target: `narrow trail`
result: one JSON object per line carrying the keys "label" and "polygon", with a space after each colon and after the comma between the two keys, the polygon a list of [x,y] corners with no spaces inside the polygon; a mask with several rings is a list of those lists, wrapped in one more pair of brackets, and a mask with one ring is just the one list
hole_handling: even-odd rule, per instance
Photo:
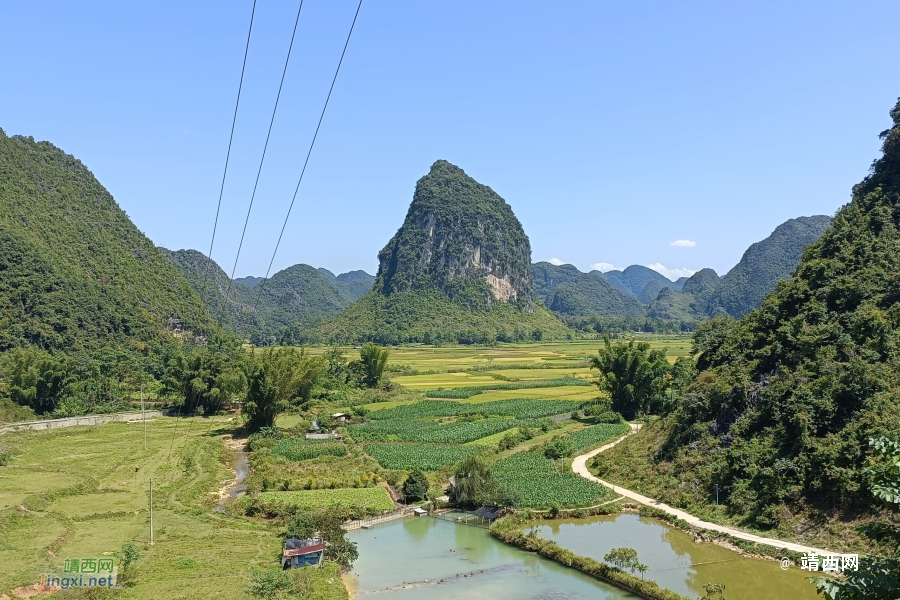
{"label": "narrow trail", "polygon": [[736,529],[704,521],[682,510],[667,505],[659,501],[613,484],[598,478],[591,474],[586,465],[587,461],[597,455],[613,447],[641,429],[641,424],[631,424],[631,432],[612,442],[589,452],[575,457],[572,462],[572,468],[575,473],[589,480],[600,484],[620,495],[645,505],[661,510],[670,515],[680,519],[699,529],[714,531],[727,534],[739,539],[802,553],[833,554],[833,552],[824,549],[807,546],[800,544],[752,534]]}

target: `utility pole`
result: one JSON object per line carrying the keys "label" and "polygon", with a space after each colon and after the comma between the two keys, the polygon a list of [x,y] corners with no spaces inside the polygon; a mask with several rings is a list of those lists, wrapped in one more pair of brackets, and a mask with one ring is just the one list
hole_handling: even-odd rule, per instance
{"label": "utility pole", "polygon": [[716,505],[718,508],[719,500],[718,496],[719,488],[719,484],[716,483],[715,485],[716,493]]}
{"label": "utility pole", "polygon": [[147,450],[147,425],[144,405],[143,390],[143,372],[141,375],[140,396],[141,402],[141,408],[143,424],[144,434],[144,449]]}
{"label": "utility pole", "polygon": [[153,514],[153,502],[152,481],[152,477],[150,480],[150,544],[153,545],[154,543]]}

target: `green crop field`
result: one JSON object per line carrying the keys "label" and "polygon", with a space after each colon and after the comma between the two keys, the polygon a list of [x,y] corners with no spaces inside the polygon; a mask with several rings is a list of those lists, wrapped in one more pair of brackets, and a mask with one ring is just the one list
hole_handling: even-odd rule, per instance
{"label": "green crop field", "polygon": [[625,435],[630,429],[629,425],[625,424],[600,424],[572,433],[567,436],[572,445],[573,454],[585,449],[599,445]]}
{"label": "green crop field", "polygon": [[474,404],[463,402],[433,401],[429,400],[376,412],[369,417],[375,421],[419,419],[434,417],[466,416],[476,414],[503,416],[509,416],[521,419],[538,418],[572,412],[579,408],[580,403],[561,400],[536,400],[524,398],[519,398]]}
{"label": "green crop field", "polygon": [[273,453],[284,457],[288,459],[298,461],[311,459],[325,455],[342,457],[348,455],[347,447],[342,443],[323,440],[308,440],[296,437],[279,440],[272,448]]}
{"label": "green crop field", "polygon": [[463,444],[510,428],[519,423],[511,417],[498,417],[473,421],[460,421],[441,425],[432,421],[400,420],[384,420],[349,426],[348,433],[356,441],[399,441],[456,444]]}
{"label": "green crop field", "polygon": [[379,487],[371,488],[327,489],[278,492],[264,492],[259,494],[259,505],[264,508],[277,507],[288,507],[315,508],[332,506],[347,508],[364,508],[376,510],[390,510],[395,507],[385,488]]}
{"label": "green crop field", "polygon": [[426,471],[435,471],[445,466],[454,465],[470,455],[479,453],[483,450],[476,446],[424,444],[388,443],[369,443],[364,446],[364,450],[378,461],[383,467],[391,469],[420,469]]}
{"label": "green crop field", "polygon": [[559,472],[552,462],[539,453],[529,451],[514,454],[493,464],[492,470],[495,481],[502,486],[516,493],[520,497],[520,506],[533,508],[568,507],[583,507],[595,505],[611,498],[611,494],[607,488],[583,478],[571,472]]}

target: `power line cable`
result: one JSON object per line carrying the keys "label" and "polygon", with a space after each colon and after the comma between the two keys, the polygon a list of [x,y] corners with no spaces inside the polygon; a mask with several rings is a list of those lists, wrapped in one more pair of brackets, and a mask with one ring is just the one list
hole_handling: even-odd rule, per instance
{"label": "power line cable", "polygon": [[254,307],[254,312],[256,312],[264,286],[268,279],[276,255],[292,210],[316,140],[339,73],[360,11],[363,0],[359,0],[358,6],[353,20],[338,64],[324,105],[299,178],[274,250],[265,276],[262,281],[258,284],[259,292]]}
{"label": "power line cable", "polygon": [[247,211],[243,228],[238,248],[225,297],[225,306],[227,307],[228,300],[233,286],[233,281],[246,232],[261,173],[266,155],[267,149],[271,134],[289,62],[303,4],[303,0],[301,0],[299,6],[288,51],[286,58],[274,107],[272,113],[265,143],[259,165],[253,190]]}
{"label": "power line cable", "polygon": [[204,277],[203,291],[201,295],[201,301],[205,296],[209,270],[212,260],[212,253],[222,201],[224,188],[229,162],[238,111],[241,95],[250,41],[255,14],[256,0],[254,0],[251,15],[241,73],[237,98],[236,102],[226,158],[220,190],[209,252]]}

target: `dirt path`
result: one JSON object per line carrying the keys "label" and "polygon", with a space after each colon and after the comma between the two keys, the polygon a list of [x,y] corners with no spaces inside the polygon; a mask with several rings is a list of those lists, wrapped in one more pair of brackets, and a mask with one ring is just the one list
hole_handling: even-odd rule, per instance
{"label": "dirt path", "polygon": [[632,431],[627,435],[592,451],[574,458],[572,464],[573,471],[584,478],[601,484],[618,494],[642,504],[661,510],[672,516],[680,519],[699,529],[715,531],[728,534],[736,538],[802,553],[833,554],[830,551],[791,542],[764,537],[728,527],[704,521],[679,509],[671,507],[654,499],[642,495],[635,492],[610,483],[596,477],[590,473],[586,465],[587,461],[600,453],[613,447],[641,428],[640,424],[631,424]]}

